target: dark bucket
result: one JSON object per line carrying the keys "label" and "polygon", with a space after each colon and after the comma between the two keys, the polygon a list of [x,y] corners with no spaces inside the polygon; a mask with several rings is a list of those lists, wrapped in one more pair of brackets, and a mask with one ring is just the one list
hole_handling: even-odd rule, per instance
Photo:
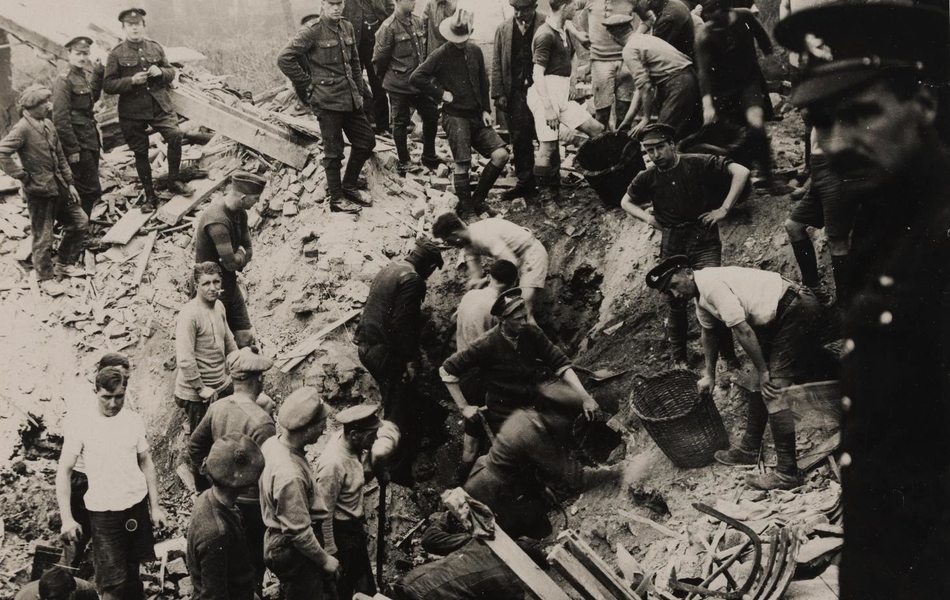
{"label": "dark bucket", "polygon": [[606,132],[582,144],[575,158],[575,164],[590,186],[599,196],[606,205],[615,207],[619,205],[630,183],[637,174],[645,168],[639,142],[622,132]]}

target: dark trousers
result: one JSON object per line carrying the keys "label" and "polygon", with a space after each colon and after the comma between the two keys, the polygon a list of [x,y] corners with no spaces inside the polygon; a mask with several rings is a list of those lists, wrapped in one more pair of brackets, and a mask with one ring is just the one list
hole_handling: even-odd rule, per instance
{"label": "dark trousers", "polygon": [[264,555],[264,536],[266,529],[262,516],[260,503],[239,502],[236,505],[241,514],[242,526],[248,546],[251,562],[254,569],[254,577],[257,596],[262,597],[262,585],[265,572]]}
{"label": "dark trousers", "polygon": [[230,273],[222,279],[224,279],[221,294],[219,298],[226,310],[226,319],[229,327],[235,334],[240,331],[250,330],[253,327],[250,321],[245,299],[241,290],[237,283],[237,277],[235,273]]}
{"label": "dark trousers", "polygon": [[364,111],[368,119],[372,119],[374,125],[378,131],[389,129],[390,125],[389,116],[389,107],[385,90],[382,85],[382,81],[376,73],[372,63],[375,43],[375,31],[371,31],[364,28],[362,32],[358,49],[359,60],[366,73],[373,96],[372,100],[364,101]]}
{"label": "dark trousers", "polygon": [[33,235],[32,254],[32,262],[40,281],[53,278],[52,249],[54,238],[54,223],[59,222],[63,228],[63,237],[58,250],[58,263],[69,266],[75,262],[83,248],[84,239],[88,229],[88,218],[79,203],[75,202],[70,198],[66,189],[60,186],[60,195],[55,197],[35,196],[28,196],[27,201]]}
{"label": "dark trousers", "polygon": [[102,191],[99,176],[99,152],[83,149],[79,152],[80,158],[78,162],[69,164],[75,181],[75,186],[80,196],[82,209],[89,217],[94,206],[101,197]]}
{"label": "dark trousers", "polygon": [[144,588],[140,575],[140,563],[155,560],[154,547],[155,543],[149,511],[148,498],[125,510],[115,511],[90,511],[91,535],[94,553],[95,572],[97,588],[101,592],[107,591],[124,600],[141,600],[144,596]]}
{"label": "dark trousers", "polygon": [[[372,597],[377,591],[373,575],[372,567],[368,553],[367,538],[364,520],[343,520],[333,519],[333,531],[334,539],[337,549],[335,556],[340,561],[341,573],[337,583],[337,598],[342,599],[351,599],[355,593],[362,593]],[[317,535],[323,545],[325,541],[321,535]]]}
{"label": "dark trousers", "polygon": [[[279,536],[265,551],[265,564],[277,577],[280,583],[280,592],[283,600],[324,600],[324,582],[325,576],[322,570],[293,546],[293,542],[284,536]],[[314,532],[320,532],[319,524],[314,524]]]}
{"label": "dark trousers", "polygon": [[507,109],[508,125],[513,153],[513,162],[519,185],[526,186],[532,185],[534,181],[535,151],[534,143],[536,138],[536,134],[533,116],[526,102],[526,91],[518,90],[512,90]]}
{"label": "dark trousers", "polygon": [[700,95],[697,78],[694,69],[689,67],[676,74],[657,87],[657,96],[655,101],[658,107],[658,121],[673,126],[676,131],[676,139],[682,139],[698,131],[703,121]]}
{"label": "dark trousers", "polygon": [[[190,427],[190,431],[194,432],[198,425],[207,413],[210,403],[205,401],[194,401],[175,397],[176,404],[185,412]],[[217,396],[218,399],[228,397],[234,393],[233,381],[224,389],[219,392]],[[200,465],[194,465],[196,472]]]}
{"label": "dark trousers", "polygon": [[79,471],[73,469],[70,479],[70,507],[73,517],[79,524],[82,530],[78,540],[75,545],[75,553],[70,566],[78,569],[85,555],[85,550],[91,538],[91,528],[89,514],[85,504],[84,497],[89,488],[87,475]]}
{"label": "dark trousers", "polygon": [[325,169],[341,169],[345,145],[343,136],[344,132],[352,145],[351,156],[362,155],[364,159],[370,155],[375,146],[375,135],[365,115],[358,110],[350,111],[333,111],[320,109],[317,113],[323,139],[323,148],[324,154],[323,165]]}
{"label": "dark trousers", "polygon": [[[696,270],[708,267],[720,267],[722,247],[717,228],[712,232],[702,224],[689,224],[683,226],[663,230],[661,245],[661,260],[677,255],[686,255],[689,259],[691,268]],[[667,324],[668,337],[676,360],[684,360],[688,358],[687,350],[688,328],[687,300],[677,299],[667,293],[669,312]],[[719,352],[722,357],[729,359],[736,357],[731,330],[720,324],[714,331],[719,338]]]}
{"label": "dark trousers", "polygon": [[439,114],[438,106],[433,99],[423,93],[413,94],[403,94],[390,92],[389,97],[392,109],[392,131],[399,161],[406,164],[410,159],[408,144],[408,129],[411,119],[411,109],[417,110],[422,120],[423,126],[423,159],[436,159],[435,140],[437,133]]}

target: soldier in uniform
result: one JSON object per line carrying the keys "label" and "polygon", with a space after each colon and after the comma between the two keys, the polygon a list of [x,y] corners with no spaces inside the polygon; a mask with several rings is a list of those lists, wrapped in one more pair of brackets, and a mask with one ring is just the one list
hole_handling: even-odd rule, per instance
{"label": "soldier in uniform", "polygon": [[410,158],[407,141],[412,107],[418,111],[423,123],[423,143],[422,164],[433,170],[442,164],[436,155],[435,144],[439,114],[438,107],[434,100],[410,84],[409,78],[413,71],[425,60],[427,53],[425,23],[421,18],[412,14],[416,0],[397,0],[395,7],[395,12],[384,21],[376,35],[376,42],[373,59],[373,66],[390,98],[393,120],[393,138],[396,146],[400,169],[404,171],[408,165]]}
{"label": "soldier in uniform", "polygon": [[394,13],[394,0],[345,0],[342,17],[353,25],[356,46],[361,68],[366,70],[370,90],[364,90],[364,112],[377,134],[389,130],[390,119],[389,106],[381,77],[374,68],[374,51],[377,34],[382,22]]}
{"label": "soldier in uniform", "polygon": [[158,198],[154,190],[151,167],[148,154],[149,143],[147,130],[149,126],[160,133],[167,145],[167,160],[168,164],[167,189],[174,194],[189,196],[195,191],[192,187],[179,180],[183,136],[169,91],[169,84],[174,80],[175,70],[168,61],[161,45],[145,37],[145,11],[137,7],[121,11],[118,18],[127,38],[109,53],[103,80],[103,92],[119,95],[118,113],[120,126],[125,140],[135,156],[135,166],[146,196],[146,204],[156,210],[158,206]]}
{"label": "soldier in uniform", "polygon": [[101,96],[104,67],[100,62],[92,63],[89,58],[92,39],[79,35],[65,44],[68,53],[69,69],[54,80],[52,101],[53,105],[52,118],[71,169],[84,212],[89,216],[95,203],[101,198],[102,192],[98,173],[100,150],[100,140],[94,115],[94,106]]}
{"label": "soldier in uniform", "polygon": [[[280,69],[291,81],[298,95],[317,115],[323,136],[324,166],[327,178],[327,191],[332,212],[360,213],[361,206],[370,206],[372,201],[364,197],[358,190],[360,171],[375,149],[375,135],[362,109],[363,105],[363,84],[353,25],[343,17],[343,0],[325,0],[320,18],[300,30],[280,53],[277,62]],[[344,144],[343,135],[344,131],[351,144],[351,150],[345,173],[341,179]]]}
{"label": "soldier in uniform", "polygon": [[949,37],[947,3],[938,8],[881,3],[865,4],[834,4],[794,12],[775,27],[776,40],[805,59],[800,83],[792,92],[791,101],[804,109],[818,143],[858,211],[852,237],[852,298],[844,317],[845,353],[842,363],[843,451],[841,458],[844,515],[847,523],[840,573],[841,599],[950,598],[950,405],[948,296],[950,285],[950,153],[938,137],[938,86],[947,86]]}

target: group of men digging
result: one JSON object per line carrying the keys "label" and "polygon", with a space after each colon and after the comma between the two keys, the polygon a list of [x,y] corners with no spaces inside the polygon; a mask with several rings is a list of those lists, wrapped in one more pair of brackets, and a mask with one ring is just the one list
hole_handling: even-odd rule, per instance
{"label": "group of men digging", "polygon": [[[841,569],[842,598],[939,598],[950,593],[950,461],[947,318],[941,311],[950,289],[950,156],[937,126],[943,107],[931,85],[949,79],[947,9],[882,2],[794,10],[775,28],[776,39],[803,59],[791,101],[803,109],[815,143],[838,185],[834,195],[815,190],[818,201],[846,202],[857,214],[850,236],[852,266],[834,274],[844,336],[842,485],[847,527]],[[197,235],[208,237],[193,273],[197,297],[179,317],[179,373],[175,396],[185,403],[191,424],[191,458],[202,487],[189,528],[187,558],[197,597],[252,598],[267,566],[279,577],[284,598],[321,598],[326,584],[344,596],[375,592],[366,551],[361,492],[368,473],[387,479],[390,465],[410,464],[422,434],[425,409],[412,385],[420,367],[419,338],[425,281],[443,262],[441,246],[426,238],[375,277],[356,337],[360,358],[381,387],[384,423],[374,405],[358,405],[336,413],[341,427],[312,470],[304,451],[323,435],[330,409],[313,388],[303,387],[285,398],[272,421],[273,403],[262,394],[262,375],[274,363],[256,350],[249,322],[237,319],[244,300],[236,281],[228,303],[219,303],[223,268],[237,272],[252,258],[240,213],[258,199],[264,182],[248,174],[237,174],[225,205],[205,209]],[[499,524],[514,536],[543,537],[551,532],[544,501],[546,482],[575,487],[619,476],[615,469],[586,470],[566,454],[576,422],[594,418],[597,408],[564,355],[533,322],[547,270],[547,254],[530,232],[499,218],[470,223],[450,212],[437,218],[432,235],[464,250],[472,289],[460,305],[458,351],[444,361],[439,372],[467,423],[466,435],[491,441],[490,450],[476,461],[478,441],[467,442],[460,477],[466,492],[492,509]],[[705,361],[699,392],[714,388],[719,356],[731,362],[735,337],[758,373],[741,444],[715,455],[723,464],[752,464],[758,457],[766,424],[770,425],[779,460],[776,472],[747,478],[754,487],[788,489],[802,484],[795,457],[795,420],[782,389],[815,375],[820,307],[807,248],[796,246],[805,286],[764,270],[723,265],[718,226],[746,191],[750,171],[725,158],[680,154],[673,145],[682,131],[675,123],[640,123],[636,133],[654,166],[635,177],[622,204],[631,215],[662,230],[661,261],[647,276],[647,285],[669,295],[675,357],[685,359],[685,303],[695,299]],[[106,598],[142,598],[139,562],[153,557],[153,529],[166,521],[141,417],[124,406],[131,368],[127,360],[111,358],[95,372],[95,399],[69,413],[56,485],[64,538],[92,538],[98,591]],[[2,164],[25,183],[36,219],[44,198],[58,212],[57,195],[82,202],[70,163],[45,120],[49,91],[33,88],[20,99],[27,115],[3,144],[4,156],[19,150],[24,168]],[[427,538],[449,557],[404,579],[393,591],[401,598],[501,596],[509,589],[496,561],[483,557],[447,516],[438,518]],[[458,39],[471,32],[470,19],[457,10],[442,32],[450,43],[424,60],[411,77],[447,103],[476,100],[442,116],[446,132],[487,132],[484,77],[459,78],[458,66],[481,65]],[[734,56],[728,81],[702,83],[703,46],[712,45],[725,56],[748,45],[757,27],[744,12],[726,10],[721,22],[707,24],[695,42],[705,116],[738,111],[756,128],[763,114],[755,69]],[[359,138],[360,79],[354,76],[355,39],[336,2],[326,0],[323,16],[290,44],[305,56],[321,50],[338,75],[308,75],[307,99],[338,83],[348,96],[347,110],[322,109],[321,122]],[[553,15],[532,37],[538,46],[524,103],[544,108],[534,127],[579,124],[558,95],[570,44],[559,1],[552,3]],[[165,72],[145,43],[139,56],[116,57],[118,67],[140,70],[155,110]],[[54,569],[29,592],[43,599],[89,596],[89,587]],[[637,88],[645,96],[687,88],[681,59],[665,78]],[[628,54],[648,64],[654,44],[640,42]],[[466,142],[491,158],[497,149],[486,136]],[[412,21],[405,40],[418,52],[422,30]],[[790,222],[815,225],[816,215],[799,211]],[[372,150],[351,139],[356,164]],[[342,133],[339,154],[324,164],[340,173]],[[344,176],[340,190],[354,190],[357,178]],[[398,476],[411,486],[413,470],[403,467]],[[492,258],[487,278],[478,256]],[[603,20],[629,26],[629,15]],[[557,164],[541,150],[542,168]],[[145,128],[126,123],[127,136]]]}

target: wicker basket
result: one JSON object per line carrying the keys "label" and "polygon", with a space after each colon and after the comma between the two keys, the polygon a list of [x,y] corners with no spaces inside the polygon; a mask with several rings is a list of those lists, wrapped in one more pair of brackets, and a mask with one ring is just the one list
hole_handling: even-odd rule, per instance
{"label": "wicker basket", "polygon": [[631,396],[633,410],[662,451],[678,466],[684,468],[704,467],[714,461],[714,451],[729,448],[729,439],[720,414],[710,394],[698,395],[696,386],[698,379],[697,374],[684,370],[671,370],[652,377],[637,376]]}

